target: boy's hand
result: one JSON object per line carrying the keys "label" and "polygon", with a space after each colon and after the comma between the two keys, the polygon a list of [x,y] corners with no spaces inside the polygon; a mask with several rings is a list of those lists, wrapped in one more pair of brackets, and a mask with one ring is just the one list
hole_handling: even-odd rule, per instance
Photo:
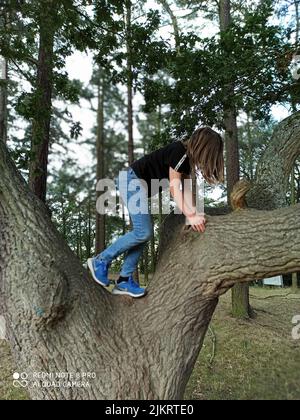
{"label": "boy's hand", "polygon": [[195,232],[204,233],[206,229],[205,223],[206,225],[206,219],[204,214],[196,214],[193,216],[188,218],[188,221],[192,228]]}

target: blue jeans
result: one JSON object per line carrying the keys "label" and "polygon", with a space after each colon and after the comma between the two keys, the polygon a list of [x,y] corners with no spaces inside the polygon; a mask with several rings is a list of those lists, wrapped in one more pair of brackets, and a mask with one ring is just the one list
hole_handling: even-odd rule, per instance
{"label": "blue jeans", "polygon": [[[127,176],[117,179],[117,186],[123,201],[129,212],[132,223],[133,230],[121,237],[97,257],[100,259],[105,261],[109,264],[120,255],[126,253],[126,255],[120,275],[123,277],[129,277],[137,270],[138,262],[143,252],[145,245],[152,237],[152,221],[149,212],[147,191],[144,188],[142,182],[131,168],[128,169]],[[132,211],[131,208],[130,201],[137,192],[139,198],[136,202],[136,208]],[[130,183],[132,188],[128,188]]]}

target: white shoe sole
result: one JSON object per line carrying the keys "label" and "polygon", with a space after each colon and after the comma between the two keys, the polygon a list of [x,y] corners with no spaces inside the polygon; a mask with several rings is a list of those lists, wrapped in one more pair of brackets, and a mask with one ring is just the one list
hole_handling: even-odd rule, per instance
{"label": "white shoe sole", "polygon": [[133,294],[127,291],[123,291],[118,289],[113,289],[112,294],[117,295],[126,295],[131,297],[136,298],[144,297],[147,293],[148,292],[143,293],[136,295],[138,294]]}
{"label": "white shoe sole", "polygon": [[98,279],[97,278],[94,271],[93,263],[93,259],[91,258],[87,260],[88,267],[89,269],[95,282],[103,287],[108,287],[109,285],[109,284],[107,285],[103,283]]}

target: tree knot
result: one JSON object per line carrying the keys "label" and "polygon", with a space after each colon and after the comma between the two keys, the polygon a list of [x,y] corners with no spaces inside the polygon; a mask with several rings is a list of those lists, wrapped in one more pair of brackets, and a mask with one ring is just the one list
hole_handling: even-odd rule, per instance
{"label": "tree knot", "polygon": [[249,181],[244,179],[236,183],[230,196],[232,209],[235,211],[247,208],[248,206],[246,199],[246,195],[251,188],[253,184]]}

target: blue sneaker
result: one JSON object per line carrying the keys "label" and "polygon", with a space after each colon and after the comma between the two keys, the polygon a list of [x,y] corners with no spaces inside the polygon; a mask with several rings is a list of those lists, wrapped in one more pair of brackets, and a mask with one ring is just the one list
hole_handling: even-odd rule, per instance
{"label": "blue sneaker", "polygon": [[113,294],[118,295],[127,295],[136,298],[142,297],[146,295],[146,288],[143,288],[138,285],[134,280],[132,276],[131,276],[128,281],[124,281],[120,283],[116,283],[116,285],[112,292]]}
{"label": "blue sneaker", "polygon": [[109,264],[108,265],[105,261],[95,258],[91,258],[89,259],[88,260],[88,266],[91,273],[95,281],[102,286],[107,287],[111,284],[108,278],[108,274]]}

